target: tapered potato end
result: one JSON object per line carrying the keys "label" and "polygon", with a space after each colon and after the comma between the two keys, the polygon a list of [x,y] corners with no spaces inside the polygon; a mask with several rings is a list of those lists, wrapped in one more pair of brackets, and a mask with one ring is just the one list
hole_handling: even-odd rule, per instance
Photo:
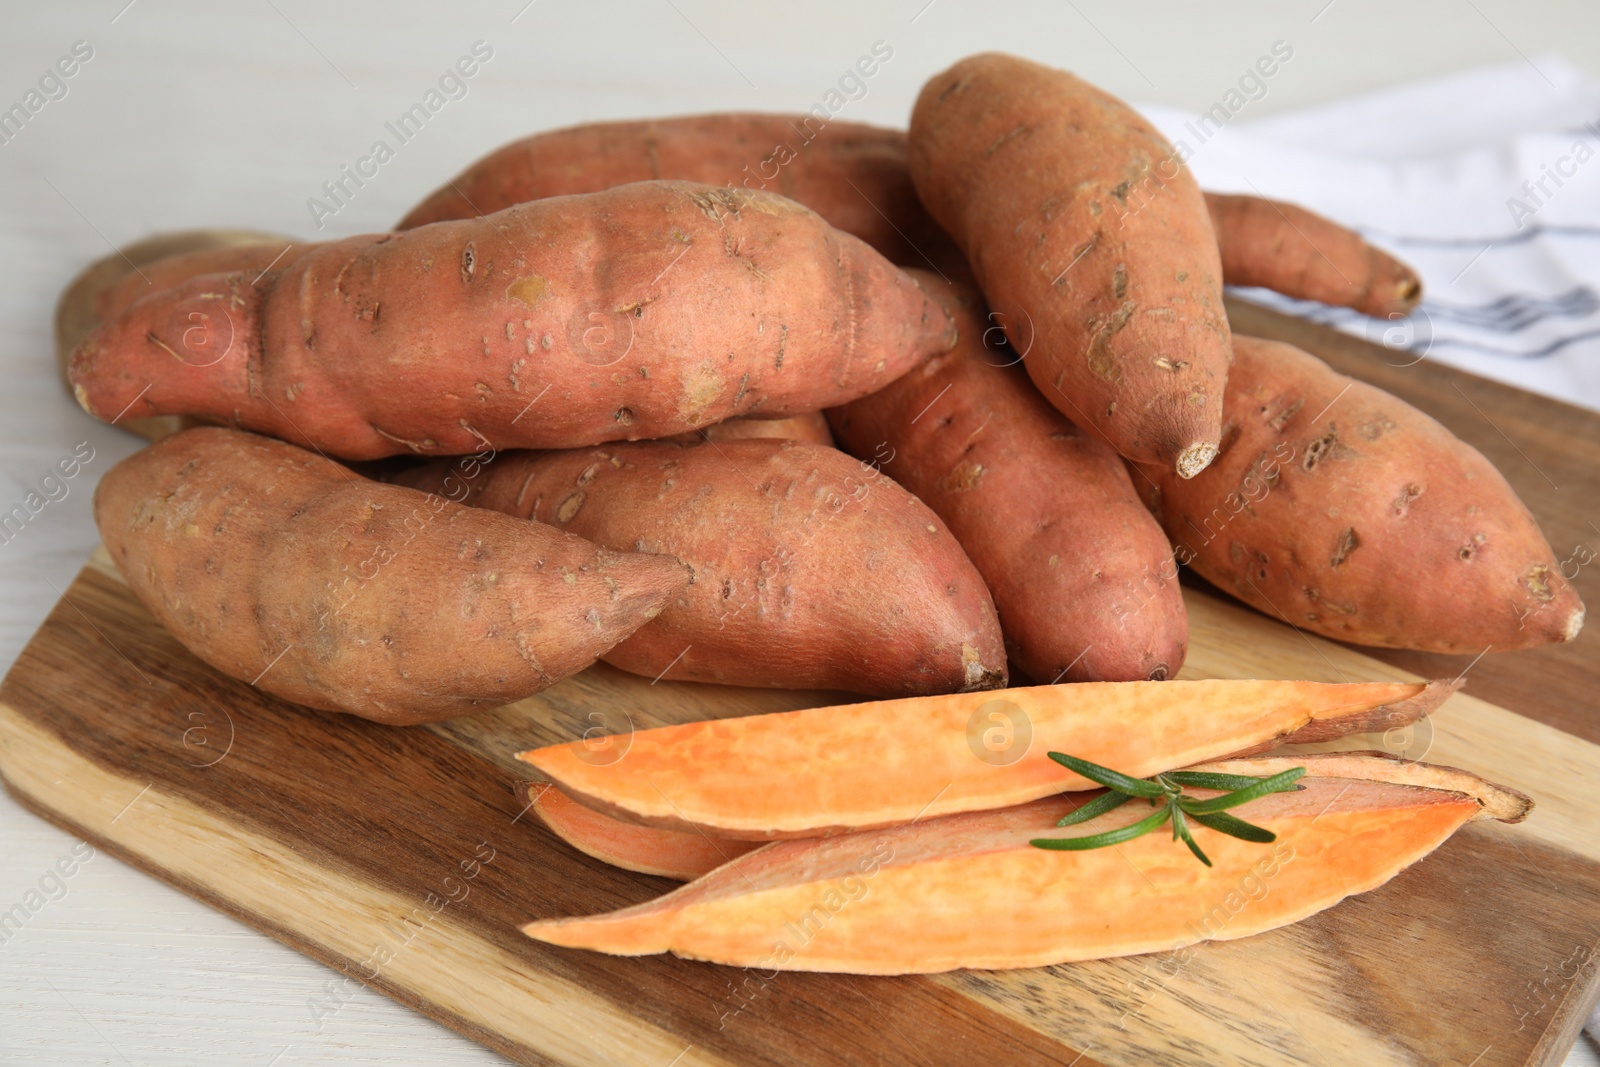
{"label": "tapered potato end", "polygon": [[1432,713],[1460,688],[1462,679],[1435,679],[1422,684],[1413,695],[1388,702],[1342,709],[1314,717],[1304,725],[1281,739],[1278,743],[1303,744],[1335,740],[1352,734],[1384,731],[1409,725]]}
{"label": "tapered potato end", "polygon": [[1206,468],[1218,454],[1218,444],[1207,442],[1190,445],[1179,454],[1175,463],[1176,474],[1185,479],[1193,478]]}
{"label": "tapered potato end", "polygon": [[1534,808],[1534,800],[1517,790],[1490,782],[1471,772],[1452,767],[1411,761],[1390,752],[1362,750],[1358,751],[1314,753],[1217,761],[1188,769],[1237,774],[1272,775],[1294,767],[1305,766],[1309,776],[1346,778],[1460,793],[1473,799],[1481,806],[1479,817],[1510,823],[1522,822]]}

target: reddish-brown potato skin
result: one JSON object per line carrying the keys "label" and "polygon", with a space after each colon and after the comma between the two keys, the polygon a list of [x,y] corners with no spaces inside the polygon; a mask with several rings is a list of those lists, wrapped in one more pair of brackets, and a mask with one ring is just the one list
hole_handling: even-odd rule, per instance
{"label": "reddish-brown potato skin", "polygon": [[663,439],[689,444],[696,444],[706,441],[718,442],[759,438],[764,439],[771,438],[789,440],[832,448],[835,444],[826,415],[820,411],[776,419],[765,419],[757,417],[745,417],[732,419],[697,430]]}
{"label": "reddish-brown potato skin", "polygon": [[1173,541],[1178,558],[1214,584],[1268,615],[1322,635],[1359,644],[1467,654],[1531,647],[1576,637],[1584,609],[1539,528],[1503,477],[1484,457],[1425,414],[1380,389],[1338,374],[1320,360],[1287,344],[1235,336],[1223,452],[1203,474],[1187,482],[1152,464],[1135,482]]}
{"label": "reddish-brown potato skin", "polygon": [[89,337],[73,355],[69,373],[81,405],[101,419],[183,413],[240,426],[355,460],[395,454],[468,454],[490,447],[580,447],[609,440],[657,438],[754,412],[773,417],[809,412],[866,394],[954,342],[947,316],[910,278],[856,238],[829,227],[817,214],[777,195],[677,182],[645,182],[584,196],[538,200],[481,220],[440,223],[392,236],[351,238],[307,252],[287,268],[256,280],[248,273],[203,276],[142,300]]}
{"label": "reddish-brown potato skin", "polygon": [[1224,280],[1229,285],[1265,287],[1296,298],[1349,307],[1376,317],[1404,315],[1414,308],[1422,296],[1422,282],[1413,269],[1365,240],[1361,235],[1300,206],[1253,196],[1206,193],[1206,200],[1218,242]]}
{"label": "reddish-brown potato skin", "polygon": [[644,676],[761,687],[839,689],[883,698],[997,688],[1007,683],[1006,662],[999,622],[983,581],[941,519],[889,478],[833,449],[776,440],[747,440],[689,446],[665,442],[622,444],[566,452],[502,454],[474,477],[449,481],[451,467],[437,463],[397,477],[405,484],[449,493],[465,485],[467,503],[555,525],[607,546],[676,555],[692,568],[693,582],[656,619],[601,657],[613,665]]}
{"label": "reddish-brown potato skin", "polygon": [[1170,145],[1130,107],[1063,71],[991,52],[965,59],[925,84],[912,116],[908,150],[912,178],[926,208],[964,250],[985,296],[1044,396],[1056,408],[1129,458],[1164,465],[1190,477],[1206,465],[1218,445],[1229,354],[1229,330],[1222,302],[1222,271],[1204,198]]}
{"label": "reddish-brown potato skin", "polygon": [[437,221],[473,218],[531,200],[596,191],[636,181],[671,179],[779,193],[811,208],[835,227],[860,238],[894,262],[950,270],[959,266],[960,255],[918,202],[907,167],[905,132],[802,114],[723,113],[640,121],[598,123],[545,132],[505,145],[477,161],[413,209],[396,227],[401,231]]}
{"label": "reddish-brown potato skin", "polygon": [[199,276],[220,273],[249,272],[251,280],[270,268],[285,269],[308,251],[320,247],[315,244],[266,243],[246,245],[228,245],[168,256],[141,267],[100,292],[95,299],[95,310],[100,321],[105,322],[117,317],[142,298],[181,284]]}
{"label": "reddish-brown potato skin", "polygon": [[399,725],[443,719],[512,702],[577,672],[651,618],[688,584],[689,573],[671,557],[613,552],[568,533],[357,477],[335,463],[282,442],[229,429],[199,428],[180,432],[136,453],[106,474],[95,492],[95,517],[110,555],[142,602],[195,655],[224,673],[291,701]]}
{"label": "reddish-brown potato skin", "polygon": [[1038,682],[1160,679],[1175,676],[1186,655],[1187,623],[1171,546],[1141,501],[1118,454],[1065,419],[1040,396],[1008,351],[984,345],[988,323],[977,295],[919,274],[919,281],[951,310],[961,336],[956,348],[921,365],[878,392],[828,413],[842,447],[864,460],[872,460],[944,518],[994,595],[1012,663]]}

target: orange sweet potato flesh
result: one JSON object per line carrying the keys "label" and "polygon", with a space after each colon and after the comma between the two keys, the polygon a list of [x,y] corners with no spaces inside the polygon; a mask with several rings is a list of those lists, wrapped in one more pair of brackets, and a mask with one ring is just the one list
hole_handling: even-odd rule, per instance
{"label": "orange sweet potato flesh", "polygon": [[220,671],[291,701],[395,724],[432,721],[509,703],[577,672],[660,611],[689,581],[685,568],[671,557],[612,552],[565,532],[462,506],[403,487],[366,481],[333,462],[279,441],[220,427],[179,432],[133,455],[107,473],[95,491],[95,517],[107,549],[133,591],[158,620],[194,654]]}
{"label": "orange sweet potato flesh", "polygon": [[894,262],[958,270],[960,255],[921,208],[907,170],[905,132],[838,120],[824,122],[805,114],[724,113],[640,121],[597,123],[542,133],[508,144],[480,159],[412,210],[398,225],[399,231],[438,221],[472,218],[531,200],[596,191],[631,182],[670,179],[778,193],[812,208],[834,227],[857,236]]}
{"label": "orange sweet potato flesh", "polygon": [[570,799],[549,783],[528,783],[525,788],[529,805],[552,832],[579,851],[611,865],[634,871],[684,881],[692,880],[759,846],[760,842],[731,840],[693,831],[683,832],[641,826],[612,818]]}
{"label": "orange sweet potato flesh", "polygon": [[995,688],[1006,684],[1006,658],[998,618],[983,580],[941,520],[912,494],[836,450],[769,438],[688,446],[665,442],[620,444],[562,452],[502,454],[469,478],[458,477],[454,464],[436,463],[396,477],[404,484],[556,527],[608,547],[674,555],[690,566],[694,580],[655,619],[602,656],[611,665],[648,677],[762,687],[845,690],[872,696],[900,696]]}
{"label": "orange sweet potato flesh", "polygon": [[[1502,792],[1470,775],[1469,792],[1391,783],[1385,766],[1370,778],[1360,761],[1345,760],[1340,777],[1322,775],[1311,765],[1300,792],[1271,794],[1234,809],[1237,815],[1278,835],[1273,844],[1248,843],[1194,824],[1191,832],[1215,865],[1206,868],[1163,828],[1113,848],[1074,852],[1035,849],[1033,839],[1095,834],[1137,821],[1151,809],[1133,802],[1067,830],[1054,825],[1078,800],[1059,796],[1008,809],[970,813],[832,838],[771,843],[657,900],[607,914],[530,923],[523,932],[548,943],[625,955],[661,953],[761,969],[891,974],[1027,967],[1162,951],[1202,941],[1236,939],[1292,923],[1381,885],[1435,849],[1468,820],[1492,816],[1482,799]],[[1237,773],[1268,773],[1236,760]]]}
{"label": "orange sweet potato flesh", "polygon": [[404,453],[467,454],[491,447],[572,447],[670,435],[757,411],[774,417],[809,412],[867,394],[953,341],[946,316],[911,279],[856,238],[833,229],[814,213],[777,195],[675,182],[651,182],[513,207],[487,219],[435,224],[395,236],[363,236],[320,247],[257,280],[248,272],[202,276],[144,299],[91,335],[73,355],[69,373],[81,405],[100,418],[184,414],[232,423],[354,460]]}
{"label": "orange sweet potato flesh", "polygon": [[1200,681],[1089,683],[884,701],[662,727],[633,734],[626,758],[601,767],[588,759],[580,741],[519,754],[572,798],[625,821],[744,839],[814,836],[1022,803],[1065,790],[1091,788],[1089,781],[1064,772],[1046,753],[1059,750],[1140,777],[1231,754],[1264,750],[1282,743],[1311,743],[1414,721],[1438,706],[1455,690],[1453,682],[1331,684],[1287,681]]}
{"label": "orange sweet potato flesh", "polygon": [[1411,267],[1366,241],[1361,235],[1298,205],[1251,196],[1207,193],[1206,200],[1218,242],[1224,280],[1229,285],[1265,287],[1293,297],[1348,307],[1378,317],[1403,315],[1413,309],[1422,297],[1422,281]]}
{"label": "orange sweet potato flesh", "polygon": [[912,115],[908,155],[914,184],[927,209],[965,251],[982,290],[1039,389],[1057,409],[1128,457],[1192,476],[1204,468],[1219,446],[1230,333],[1222,302],[1222,269],[1204,197],[1170,145],[1133,109],[1070,74],[1015,57],[990,52],[965,59],[925,84]]}
{"label": "orange sweet potato flesh", "polygon": [[758,438],[772,438],[790,440],[826,447],[834,447],[835,443],[825,413],[817,411],[798,415],[771,419],[755,417],[736,418],[665,439],[693,444],[708,441],[720,442]]}
{"label": "orange sweet potato flesh", "polygon": [[944,302],[956,322],[960,340],[951,352],[935,357],[873,394],[830,412],[843,447],[901,482],[940,515],[966,550],[994,596],[1012,662],[1038,682],[1161,679],[1176,675],[1186,653],[1187,621],[1170,544],[1137,495],[1120,458],[1104,443],[1078,429],[1044,400],[1013,361],[1014,354],[985,345],[989,324],[977,294],[915,271],[922,286]]}
{"label": "orange sweet potato flesh", "polygon": [[1376,387],[1339,375],[1320,360],[1287,344],[1237,336],[1227,398],[1228,419],[1222,453],[1205,473],[1186,482],[1151,464],[1134,481],[1171,538],[1180,562],[1253,607],[1301,628],[1356,644],[1469,654],[1529,647],[1573,639],[1582,627],[1584,608],[1535,521],[1492,463],[1429,416]]}

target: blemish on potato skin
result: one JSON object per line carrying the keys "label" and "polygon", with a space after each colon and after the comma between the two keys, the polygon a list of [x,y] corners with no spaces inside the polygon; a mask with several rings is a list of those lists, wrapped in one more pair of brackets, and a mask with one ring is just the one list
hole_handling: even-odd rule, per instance
{"label": "blemish on potato skin", "polygon": [[1117,383],[1122,377],[1115,353],[1111,349],[1112,339],[1125,327],[1138,307],[1133,301],[1127,301],[1102,321],[1091,320],[1092,335],[1086,355],[1089,370],[1097,377],[1109,383]]}
{"label": "blemish on potato skin", "polygon": [[1393,503],[1393,509],[1398,516],[1407,514],[1411,505],[1423,492],[1423,487],[1414,483],[1405,485]]}
{"label": "blemish on potato skin", "polygon": [[1376,441],[1385,433],[1396,429],[1395,423],[1386,417],[1380,417],[1362,424],[1359,428],[1359,432],[1363,438],[1369,441]]}
{"label": "blemish on potato skin", "polygon": [[969,491],[978,487],[988,470],[980,463],[963,462],[956,465],[938,483],[941,489],[951,492]]}
{"label": "blemish on potato skin", "polygon": [[1337,538],[1334,550],[1330,560],[1330,567],[1337,568],[1344,564],[1352,552],[1361,545],[1361,541],[1353,527],[1347,527]]}
{"label": "blemish on potato skin", "polygon": [[1335,427],[1330,426],[1329,430],[1324,434],[1308,443],[1305,449],[1305,457],[1302,461],[1302,469],[1308,472],[1314,470],[1324,458],[1331,458],[1339,446],[1337,431]]}
{"label": "blemish on potato skin", "polygon": [[581,491],[576,491],[563,499],[556,509],[555,518],[557,524],[564,525],[568,523],[577,515],[585,500],[585,493]]}
{"label": "blemish on potato skin", "polygon": [[[505,291],[506,296],[519,302],[531,310],[537,306],[547,293],[548,281],[542,276],[535,274],[515,279],[507,287]],[[508,339],[511,339],[511,323],[506,326]]]}
{"label": "blemish on potato skin", "polygon": [[[1301,398],[1295,398],[1280,409],[1278,413],[1267,418],[1267,424],[1272,430],[1281,432],[1294,415],[1300,411],[1305,401]],[[1258,409],[1260,414],[1266,416],[1271,409],[1270,405],[1263,405]]]}
{"label": "blemish on potato skin", "polygon": [[1554,599],[1555,593],[1551,586],[1550,567],[1541,563],[1530,566],[1524,576],[1524,582],[1531,593],[1542,602],[1548,602]]}

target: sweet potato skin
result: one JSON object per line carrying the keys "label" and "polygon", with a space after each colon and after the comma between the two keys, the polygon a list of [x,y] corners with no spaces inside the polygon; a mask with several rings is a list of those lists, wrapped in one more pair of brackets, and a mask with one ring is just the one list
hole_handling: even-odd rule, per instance
{"label": "sweet potato skin", "polygon": [[696,444],[706,441],[720,442],[738,440],[775,438],[832,448],[836,445],[825,413],[819,411],[775,419],[752,417],[733,418],[701,429],[663,439],[689,444]]}
{"label": "sweet potato skin", "polygon": [[194,278],[208,274],[250,272],[252,281],[268,268],[283,270],[318,245],[310,243],[273,242],[260,244],[228,245],[168,256],[139,268],[99,293],[95,300],[96,313],[102,323],[114,319],[145,297],[185,283]]}
{"label": "sweet potato skin", "polygon": [[1205,197],[1218,243],[1224,280],[1229,285],[1266,287],[1289,296],[1352,308],[1375,317],[1400,316],[1410,312],[1422,298],[1422,282],[1413,269],[1365,240],[1361,235],[1298,205],[1253,196],[1206,193]]}
{"label": "sweet potato skin", "polygon": [[[471,481],[470,503],[554,526],[607,546],[676,556],[690,566],[694,579],[656,619],[604,654],[605,662],[645,677],[762,687],[845,690],[875,696],[905,696],[996,688],[1007,681],[1006,659],[998,620],[985,583],[940,519],[906,490],[834,449],[777,440],[747,440],[691,446],[665,442],[622,444],[565,452],[504,454]],[[448,493],[449,465],[432,464],[400,477],[404,484]]]}
{"label": "sweet potato skin", "polygon": [[1430,417],[1380,389],[1338,374],[1317,358],[1283,343],[1236,336],[1223,451],[1208,471],[1186,483],[1153,464],[1134,482],[1174,542],[1177,556],[1209,581],[1266,614],[1326,636],[1359,644],[1465,654],[1530,647],[1576,637],[1584,609],[1534,520],[1494,466]]}
{"label": "sweet potato skin", "polygon": [[670,557],[612,552],[570,534],[360,478],[332,462],[285,443],[229,429],[207,427],[183,431],[131,456],[105,475],[95,493],[95,517],[112,558],[142,602],[192,653],[223,672],[288,700],[398,725],[432,721],[509,703],[575,673],[654,615],[689,582],[685,568]]}
{"label": "sweet potato skin", "polygon": [[558,788],[543,782],[528,782],[518,789],[546,827],[573,848],[608,864],[641,873],[685,881],[699,877],[759,846],[759,842],[734,840],[696,832],[683,832],[646,827],[610,818],[563,795]]}
{"label": "sweet potato skin", "polygon": [[829,412],[840,442],[853,455],[873,461],[937,512],[966,550],[994,596],[1012,662],[1038,682],[1156,680],[1175,676],[1185,658],[1187,623],[1171,546],[1134,489],[1121,459],[1104,443],[1080,430],[1046,403],[1019,368],[1003,365],[1016,357],[985,346],[989,324],[977,294],[918,273],[919,282],[946,305],[961,337],[954,349],[921,365],[880,391]]}
{"label": "sweet potato skin", "polygon": [[1222,270],[1202,194],[1170,145],[1132,109],[1067,73],[1010,56],[991,53],[966,58],[925,84],[912,115],[908,163],[922,202],[965,252],[984,294],[1046,399],[1085,429],[1099,435],[1127,458],[1158,464],[1190,477],[1206,466],[1219,443],[1230,334],[1221,298]]}
{"label": "sweet potato skin", "polygon": [[922,209],[910,182],[904,132],[834,119],[825,123],[805,114],[721,113],[652,120],[597,123],[541,133],[503,146],[476,162],[413,209],[397,226],[400,231],[439,221],[472,218],[534,199],[598,191],[631,182],[665,178],[778,193],[810,207],[836,228],[855,235],[894,262],[956,269],[960,255]]}
{"label": "sweet potato skin", "polygon": [[807,412],[864,395],[953,341],[947,319],[915,283],[859,240],[833,229],[811,211],[776,195],[673,182],[653,182],[513,207],[489,219],[437,224],[394,236],[358,237],[320,247],[256,282],[246,273],[204,276],[147,298],[91,335],[73,355],[70,375],[81,404],[98,417],[188,414],[258,430],[352,460],[402,453],[469,454],[491,447],[579,447],[611,440],[661,437],[750,413],[777,416]]}

